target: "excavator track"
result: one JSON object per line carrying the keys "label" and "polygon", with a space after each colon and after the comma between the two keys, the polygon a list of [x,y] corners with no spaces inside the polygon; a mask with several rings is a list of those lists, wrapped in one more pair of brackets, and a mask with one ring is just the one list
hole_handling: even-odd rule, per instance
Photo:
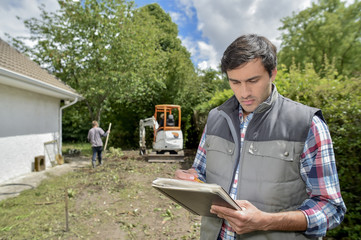
{"label": "excavator track", "polygon": [[153,151],[149,153],[146,155],[145,156],[148,162],[156,162],[173,163],[184,162],[184,150],[173,153],[168,152],[159,152]]}

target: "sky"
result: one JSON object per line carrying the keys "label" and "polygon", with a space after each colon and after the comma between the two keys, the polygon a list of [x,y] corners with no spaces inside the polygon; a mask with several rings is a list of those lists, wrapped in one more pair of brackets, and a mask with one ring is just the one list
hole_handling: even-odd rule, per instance
{"label": "sky", "polygon": [[[279,48],[281,43],[279,38],[282,33],[277,29],[282,25],[280,19],[303,10],[310,6],[316,0],[134,0],[137,6],[141,6],[152,3],[157,3],[170,15],[172,19],[178,26],[179,32],[178,36],[191,54],[192,60],[195,66],[201,69],[211,68],[216,69],[219,65],[222,54],[229,44],[239,36],[245,34],[254,33],[265,36],[269,39]],[[16,16],[26,19],[33,17],[40,18],[40,12],[38,6],[44,3],[48,12],[56,11],[59,7],[57,0],[0,0],[0,38],[8,42],[8,38],[4,35],[7,33],[14,37],[19,36],[27,36],[29,34],[22,21],[17,19]],[[347,0],[351,4],[354,0]]]}

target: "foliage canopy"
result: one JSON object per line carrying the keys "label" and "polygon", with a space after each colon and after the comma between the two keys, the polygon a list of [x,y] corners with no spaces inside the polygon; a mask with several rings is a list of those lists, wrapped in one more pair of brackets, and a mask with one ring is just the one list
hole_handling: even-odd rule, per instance
{"label": "foliage canopy", "polygon": [[281,40],[281,50],[279,54],[279,62],[289,67],[294,63],[300,65],[304,68],[307,63],[313,63],[314,69],[321,74],[325,67],[323,64],[325,58],[330,59],[334,64],[339,74],[350,75],[360,74],[361,64],[361,59],[358,57],[361,53],[361,4],[358,0],[346,7],[344,2],[340,0],[320,0],[316,3],[312,3],[312,6],[298,13],[294,13],[290,16],[283,18],[281,21],[283,25],[278,29],[282,31]]}
{"label": "foliage canopy", "polygon": [[113,122],[113,144],[120,146],[134,146],[138,141],[136,132],[139,120],[152,115],[156,104],[181,104],[184,110],[185,122],[190,122],[191,106],[204,99],[193,96],[185,96],[184,91],[198,79],[188,51],[182,46],[179,38],[177,25],[171,21],[170,16],[161,9],[158,4],[152,4],[136,9],[133,2],[105,0],[104,1],[88,0],[77,2],[70,0],[59,0],[60,9],[54,13],[46,13],[45,6],[41,6],[41,19],[28,19],[24,21],[25,25],[31,32],[30,40],[35,41],[35,45],[30,47],[26,45],[21,37],[11,39],[13,45],[46,68],[56,76],[78,91],[85,99],[71,108],[67,109],[64,119],[64,140],[85,140],[87,130],[90,126],[91,120]]}

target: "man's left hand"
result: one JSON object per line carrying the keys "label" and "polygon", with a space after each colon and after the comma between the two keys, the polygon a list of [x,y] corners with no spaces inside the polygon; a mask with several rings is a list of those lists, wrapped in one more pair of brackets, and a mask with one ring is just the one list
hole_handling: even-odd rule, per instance
{"label": "man's left hand", "polygon": [[238,211],[233,209],[216,205],[212,205],[210,212],[217,215],[220,218],[222,218],[228,221],[234,231],[238,234],[242,234],[259,230],[267,230],[267,226],[264,220],[267,214],[267,213],[261,211],[248,201],[244,200],[236,200],[237,204],[242,208],[242,211]]}

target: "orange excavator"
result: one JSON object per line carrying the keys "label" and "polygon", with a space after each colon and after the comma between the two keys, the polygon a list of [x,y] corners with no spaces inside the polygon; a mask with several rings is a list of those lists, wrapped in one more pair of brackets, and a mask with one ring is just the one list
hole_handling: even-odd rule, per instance
{"label": "orange excavator", "polygon": [[[140,120],[139,125],[139,136],[140,154],[146,157],[149,162],[184,162],[183,139],[183,135],[181,129],[181,107],[178,105],[163,104],[161,105],[155,105],[155,112],[152,117]],[[146,149],[146,143],[145,136],[146,134],[145,127],[149,127],[153,128],[153,134],[154,134],[152,146],[152,150],[150,151]]]}

